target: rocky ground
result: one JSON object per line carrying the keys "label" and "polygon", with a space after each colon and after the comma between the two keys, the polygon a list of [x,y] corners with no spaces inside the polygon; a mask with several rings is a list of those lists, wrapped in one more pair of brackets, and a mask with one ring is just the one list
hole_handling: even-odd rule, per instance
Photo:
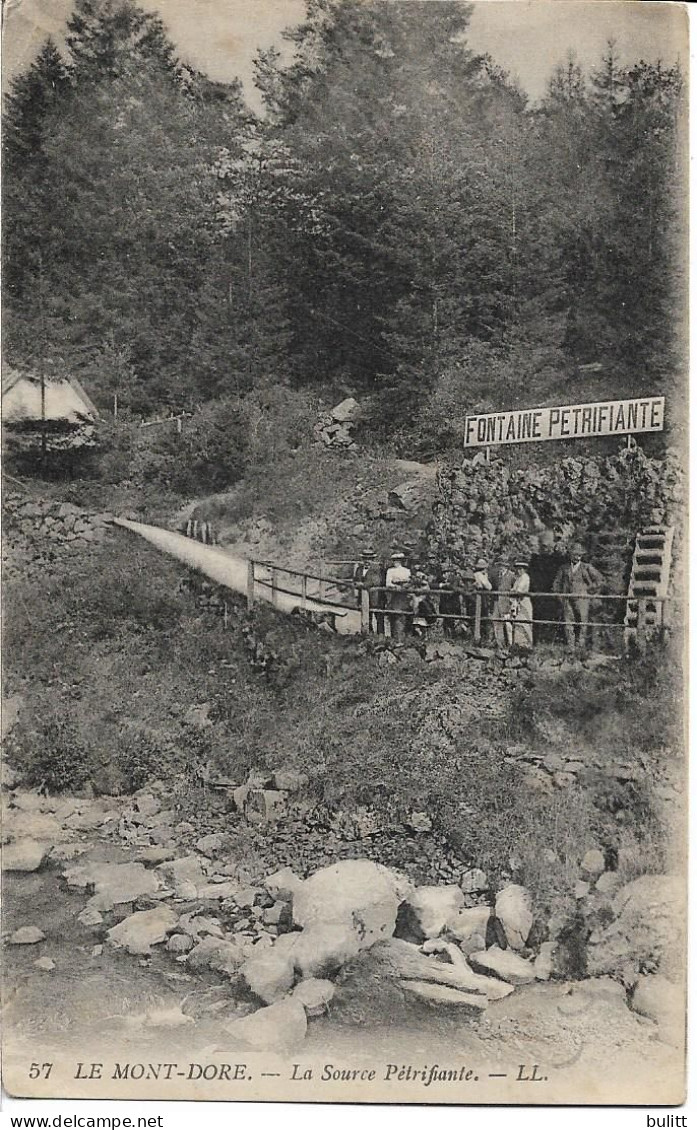
{"label": "rocky ground", "polygon": [[[583,858],[573,894],[575,910],[555,921],[541,921],[528,890],[514,883],[492,891],[487,874],[476,868],[453,874],[449,882],[417,886],[402,872],[366,858],[345,859],[302,876],[285,867],[265,873],[251,871],[224,830],[199,836],[192,824],[177,821],[173,799],[159,782],[129,797],[43,796],[23,789],[6,768],[3,865],[5,876],[5,1017],[11,1051],[24,1044],[94,1040],[151,1041],[166,1035],[168,1046],[202,1046],[211,1054],[239,1047],[288,1054],[320,1047],[366,1049],[366,1029],[384,1042],[386,1021],[393,1041],[465,1049],[490,1063],[529,1058],[563,1067],[628,1056],[635,1064],[670,1057],[682,1043],[682,940],[677,933],[683,888],[674,876],[649,875],[623,882],[622,863],[594,848]],[[254,829],[272,838],[274,807],[303,786],[300,779],[254,772],[246,783],[224,789]],[[414,837],[431,835],[427,813],[414,815]]]}

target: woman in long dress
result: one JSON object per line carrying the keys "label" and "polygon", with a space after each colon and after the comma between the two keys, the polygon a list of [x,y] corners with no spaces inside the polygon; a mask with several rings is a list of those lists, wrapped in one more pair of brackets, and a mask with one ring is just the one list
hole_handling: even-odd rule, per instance
{"label": "woman in long dress", "polygon": [[518,561],[514,563],[515,573],[515,579],[511,589],[511,596],[510,625],[512,646],[524,650],[530,650],[533,645],[533,613],[532,602],[528,594],[530,590],[530,580],[527,561]]}

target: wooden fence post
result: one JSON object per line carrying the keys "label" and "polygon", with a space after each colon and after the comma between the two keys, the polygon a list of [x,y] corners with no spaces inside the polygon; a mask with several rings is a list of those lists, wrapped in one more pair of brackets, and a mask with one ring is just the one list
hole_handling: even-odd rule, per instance
{"label": "wooden fence post", "polygon": [[301,581],[301,605],[302,609],[307,609],[307,583],[308,579],[306,574],[303,574]]}
{"label": "wooden fence post", "polygon": [[324,567],[325,565],[324,558],[322,557],[319,564],[319,594],[318,598],[320,602],[324,600]]}
{"label": "wooden fence post", "polygon": [[271,602],[273,606],[277,606],[277,570],[274,566],[271,569]]}
{"label": "wooden fence post", "polygon": [[643,653],[646,649],[646,601],[640,598],[637,603],[637,623],[636,636],[638,649]]}
{"label": "wooden fence post", "polygon": [[481,640],[481,623],[482,601],[481,593],[477,592],[475,596],[474,632],[474,639],[475,643],[479,644]]}
{"label": "wooden fence post", "polygon": [[368,588],[363,588],[360,593],[361,601],[361,634],[367,634],[371,631],[370,620],[370,594]]}
{"label": "wooden fence post", "polygon": [[255,573],[254,560],[248,560],[247,577],[247,607],[249,611],[253,608],[255,595],[254,591]]}

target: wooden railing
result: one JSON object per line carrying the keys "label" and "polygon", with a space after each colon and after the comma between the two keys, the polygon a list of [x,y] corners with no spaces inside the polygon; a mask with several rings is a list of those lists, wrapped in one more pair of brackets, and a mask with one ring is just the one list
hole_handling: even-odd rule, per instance
{"label": "wooden railing", "polygon": [[[449,588],[419,588],[415,586],[397,590],[383,586],[366,588],[351,579],[325,575],[323,564],[315,574],[269,562],[250,560],[248,564],[247,587],[247,602],[250,609],[261,594],[276,605],[278,595],[297,597],[299,610],[321,608],[342,617],[350,613],[360,613],[360,633],[375,634],[399,617],[411,623],[420,616],[419,603],[427,599],[432,606],[431,616],[444,626],[461,624],[470,628],[472,641],[479,646],[488,630],[500,624],[501,632],[510,632],[510,642],[515,646],[517,617],[497,610],[497,601],[512,602],[528,596],[533,603],[533,617],[524,624],[555,627],[561,635],[565,631],[564,600],[588,600],[590,609],[599,604],[616,608],[617,616],[584,621],[584,630],[611,632],[626,632],[625,615],[628,597],[624,594],[589,594],[546,592],[518,594],[510,590],[484,590]],[[639,650],[644,650],[653,631],[663,632],[667,626],[665,610],[670,601],[667,597],[632,597],[632,604],[636,606],[636,623],[632,628]],[[539,598],[554,598],[560,614],[555,620],[535,617],[535,601]],[[404,609],[390,608],[390,598],[397,592],[407,593],[413,606]],[[442,596],[455,596],[463,610],[459,613],[440,611]],[[341,561],[331,565],[352,564]],[[519,639],[522,626],[518,623]]]}

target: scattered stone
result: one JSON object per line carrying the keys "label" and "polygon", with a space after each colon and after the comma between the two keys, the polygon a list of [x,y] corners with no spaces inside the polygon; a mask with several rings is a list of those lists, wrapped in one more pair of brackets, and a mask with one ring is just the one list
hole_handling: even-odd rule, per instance
{"label": "scattered stone", "polygon": [[599,849],[590,849],[584,856],[581,862],[581,870],[587,875],[594,877],[600,876],[605,870],[605,860],[604,853]]}
{"label": "scattered stone", "polygon": [[599,893],[604,894],[608,896],[612,896],[620,886],[621,881],[617,872],[610,871],[606,871],[600,875],[595,884],[595,890]]}
{"label": "scattered stone", "polygon": [[13,945],[31,945],[43,941],[46,937],[45,933],[36,926],[25,926],[19,928],[10,936],[8,944]]}
{"label": "scattered stone", "polygon": [[125,948],[129,953],[146,955],[150,953],[150,947],[164,941],[168,933],[177,925],[177,915],[170,907],[159,906],[151,910],[136,912],[108,931],[108,940],[113,946]]}
{"label": "scattered stone", "polygon": [[45,972],[49,972],[56,968],[55,962],[49,957],[45,956],[38,959],[34,962],[35,968]]}
{"label": "scattered stone", "polygon": [[138,855],[138,861],[149,867],[155,867],[160,864],[174,859],[176,855],[176,849],[171,847],[157,846],[153,846],[143,849]]}
{"label": "scattered stone", "polygon": [[511,950],[502,950],[498,946],[494,946],[489,949],[470,955],[469,960],[472,965],[494,974],[511,984],[518,985],[526,984],[535,980],[535,971],[532,964]]}
{"label": "scattered stone", "polygon": [[309,1018],[325,1014],[335,993],[335,986],[329,981],[325,979],[310,978],[299,983],[293,991],[293,998],[299,1000],[303,1005]]}
{"label": "scattered stone", "polygon": [[303,882],[290,868],[286,867],[265,878],[262,885],[274,900],[280,900],[291,902],[295,894],[301,886]]}
{"label": "scattered stone", "polygon": [[204,936],[223,937],[223,932],[220,922],[217,918],[210,916],[200,915],[193,913],[188,913],[181,916],[178,922],[178,928],[191,937],[197,940]]}
{"label": "scattered stone", "polygon": [[99,910],[93,906],[89,905],[76,917],[80,923],[88,928],[100,927],[103,923],[103,917]]}
{"label": "scattered stone", "polygon": [[86,843],[67,843],[54,845],[51,849],[49,859],[59,863],[64,863],[69,862],[90,850],[90,845]]}
{"label": "scattered stone", "polygon": [[533,963],[534,974],[536,980],[545,981],[549,980],[552,974],[554,966],[554,955],[556,947],[555,942],[549,941],[543,943],[540,947],[538,955]]}
{"label": "scattered stone", "polygon": [[91,953],[91,957],[97,957],[102,955],[104,946],[100,944],[95,944],[92,948]]}
{"label": "scattered stone", "polygon": [[301,1002],[293,997],[290,997],[259,1010],[251,1015],[225,1025],[225,1030],[233,1039],[233,1047],[238,1040],[258,1050],[290,1051],[305,1040],[307,1021],[305,1009]]}
{"label": "scattered stone", "polygon": [[461,879],[460,886],[464,893],[469,894],[481,893],[487,890],[489,886],[489,882],[487,874],[482,869],[471,869],[463,874]]}
{"label": "scattered stone", "polygon": [[450,922],[447,928],[447,933],[455,938],[459,942],[461,947],[476,938],[486,939],[487,928],[491,913],[491,908],[487,906],[478,906],[460,910]]}
{"label": "scattered stone", "polygon": [[383,938],[390,937],[394,931],[398,904],[396,889],[399,880],[386,868],[367,860],[346,860],[316,872],[299,887],[293,898],[293,920],[295,924],[305,928],[316,925],[345,924],[354,932],[359,948],[364,948]]}
{"label": "scattered stone", "polygon": [[271,1004],[285,996],[292,987],[295,979],[295,971],[292,951],[284,952],[273,947],[247,960],[239,970],[249,989],[267,1004]]}
{"label": "scattered stone", "polygon": [[454,1005],[482,1011],[488,1007],[489,1000],[484,996],[473,993],[468,993],[455,988],[431,982],[409,981],[401,981],[400,985],[406,992],[430,1003],[440,1005]]}
{"label": "scattered stone", "polygon": [[271,907],[263,909],[262,920],[265,925],[288,928],[292,925],[292,915],[289,903],[278,901]]}
{"label": "scattered stone", "polygon": [[237,939],[232,941],[222,940],[209,936],[202,939],[186,956],[187,965],[194,970],[211,970],[229,975],[236,973],[247,957],[244,944]]}
{"label": "scattered stone", "polygon": [[228,898],[236,898],[239,890],[239,884],[234,880],[225,880],[221,882],[212,882],[199,887],[198,890],[198,897],[203,900],[222,900]]}
{"label": "scattered stone", "polygon": [[63,873],[63,877],[70,888],[84,890],[93,887],[96,895],[90,901],[97,909],[110,910],[116,905],[133,901],[143,895],[151,895],[157,892],[159,884],[154,872],[146,869],[142,863],[113,864],[109,863],[92,863],[74,866]]}
{"label": "scattered stone", "polygon": [[161,809],[161,804],[159,800],[149,792],[144,794],[138,794],[135,801],[135,806],[140,816],[144,818],[151,817],[159,813]]}
{"label": "scattered stone", "polygon": [[532,927],[533,919],[530,896],[526,889],[520,885],[512,884],[498,893],[495,904],[495,914],[503,926],[508,943],[513,949],[522,949],[526,943]]}
{"label": "scattered stone", "polygon": [[578,900],[585,898],[590,893],[590,884],[583,880],[577,880],[574,887],[574,897]]}
{"label": "scattered stone", "polygon": [[210,858],[220,853],[225,847],[227,838],[224,833],[211,833],[198,840],[196,844],[196,850]]}
{"label": "scattered stone", "polygon": [[44,861],[51,845],[26,838],[16,840],[3,848],[2,855],[2,870],[9,872],[33,872],[38,870]]}
{"label": "scattered stone", "polygon": [[464,896],[460,887],[453,885],[448,886],[425,886],[417,888],[399,908],[398,936],[407,936],[417,941],[438,937],[453,922],[464,905]]}
{"label": "scattered stone", "polygon": [[251,887],[241,888],[238,887],[232,897],[239,908],[243,909],[253,907],[259,893],[259,889]]}
{"label": "scattered stone", "polygon": [[174,934],[167,940],[166,948],[168,952],[179,954],[186,954],[194,947],[194,938],[187,934]]}
{"label": "scattered stone", "polygon": [[168,885],[174,889],[176,897],[185,898],[197,898],[197,889],[207,884],[207,879],[200,856],[190,855],[161,863],[156,869],[163,877]]}

